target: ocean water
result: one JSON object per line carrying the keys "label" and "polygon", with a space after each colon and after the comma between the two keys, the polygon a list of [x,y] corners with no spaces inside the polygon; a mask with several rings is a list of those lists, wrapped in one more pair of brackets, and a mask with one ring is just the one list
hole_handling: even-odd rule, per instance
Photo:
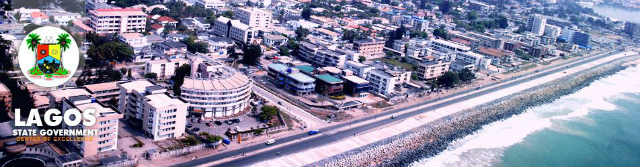
{"label": "ocean water", "polygon": [[640,23],[640,17],[636,17],[640,14],[640,10],[636,9],[627,9],[614,6],[602,5],[597,5],[593,7],[593,10],[597,13],[603,16],[610,17],[616,19],[620,21],[629,21],[637,23]]}
{"label": "ocean water", "polygon": [[450,143],[447,149],[436,156],[419,160],[409,165],[413,167],[481,166],[640,166],[640,66],[628,68],[617,73],[595,81],[586,87],[549,103],[533,107],[523,113],[504,120],[486,125],[475,133]]}

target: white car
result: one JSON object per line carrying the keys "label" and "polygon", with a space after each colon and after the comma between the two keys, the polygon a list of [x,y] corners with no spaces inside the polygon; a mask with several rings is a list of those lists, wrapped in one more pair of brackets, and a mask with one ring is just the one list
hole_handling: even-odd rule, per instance
{"label": "white car", "polygon": [[265,144],[268,145],[274,144],[276,141],[275,139],[270,139],[266,141]]}

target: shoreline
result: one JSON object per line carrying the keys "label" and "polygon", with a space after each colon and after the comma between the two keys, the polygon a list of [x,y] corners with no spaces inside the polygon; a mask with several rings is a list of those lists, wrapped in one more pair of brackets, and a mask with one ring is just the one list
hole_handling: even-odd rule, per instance
{"label": "shoreline", "polygon": [[551,102],[565,95],[570,94],[587,86],[594,81],[601,78],[615,73],[625,69],[629,59],[636,59],[637,63],[638,56],[614,60],[609,63],[600,64],[589,70],[571,75],[534,87],[530,88],[518,93],[497,99],[489,103],[478,106],[437,120],[433,122],[395,136],[319,161],[307,166],[407,166],[411,163],[417,160],[434,156],[446,149],[450,143],[463,137],[474,133],[485,125],[493,122],[505,119],[524,112],[527,108]]}

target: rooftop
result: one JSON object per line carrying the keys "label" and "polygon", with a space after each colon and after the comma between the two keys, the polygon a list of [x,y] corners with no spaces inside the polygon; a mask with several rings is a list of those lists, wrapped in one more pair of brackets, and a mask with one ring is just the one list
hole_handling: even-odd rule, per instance
{"label": "rooftop", "polygon": [[158,108],[159,107],[163,107],[175,105],[184,105],[186,104],[182,101],[178,99],[169,97],[169,96],[165,94],[160,93],[158,94],[154,94],[145,96],[145,97],[148,101],[146,102],[148,103],[154,107]]}
{"label": "rooftop", "polygon": [[50,91],[48,94],[54,98],[56,102],[58,102],[62,100],[62,98],[67,98],[73,96],[86,95],[90,95],[90,93],[85,89],[77,88],[73,88],[75,89],[65,89]]}
{"label": "rooftop", "polygon": [[128,92],[132,92],[132,90],[134,90],[140,93],[146,92],[145,91],[147,86],[153,86],[154,84],[147,80],[135,80],[137,81],[133,81],[125,83],[118,84]]}
{"label": "rooftop", "polygon": [[315,69],[313,66],[307,65],[298,65],[300,66],[296,66],[294,67],[300,70],[300,71],[311,74]]}
{"label": "rooftop", "polygon": [[370,82],[366,80],[356,76],[352,75],[349,76],[344,76],[343,79],[344,79],[357,84],[367,84]]}
{"label": "rooftop", "polygon": [[89,11],[89,13],[99,16],[112,16],[116,15],[123,16],[138,15],[142,15],[146,16],[146,14],[139,8],[125,8],[121,9],[115,8],[111,8],[107,9],[98,9]]}
{"label": "rooftop", "polygon": [[327,83],[334,84],[342,83],[343,81],[340,79],[328,74],[322,74],[320,75],[316,75],[315,77]]}
{"label": "rooftop", "polygon": [[290,77],[299,82],[305,83],[316,82],[314,81],[316,80],[311,77],[302,73],[291,73],[293,74],[289,74],[289,78]]}

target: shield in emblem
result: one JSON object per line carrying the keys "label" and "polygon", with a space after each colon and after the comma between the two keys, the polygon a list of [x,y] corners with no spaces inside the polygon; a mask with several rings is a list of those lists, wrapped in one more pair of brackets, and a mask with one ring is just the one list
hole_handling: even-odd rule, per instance
{"label": "shield in emblem", "polygon": [[60,45],[58,44],[38,44],[37,48],[36,59],[36,64],[38,68],[42,73],[52,75],[50,74],[54,74],[59,71],[60,68],[62,63],[61,62],[61,54]]}

